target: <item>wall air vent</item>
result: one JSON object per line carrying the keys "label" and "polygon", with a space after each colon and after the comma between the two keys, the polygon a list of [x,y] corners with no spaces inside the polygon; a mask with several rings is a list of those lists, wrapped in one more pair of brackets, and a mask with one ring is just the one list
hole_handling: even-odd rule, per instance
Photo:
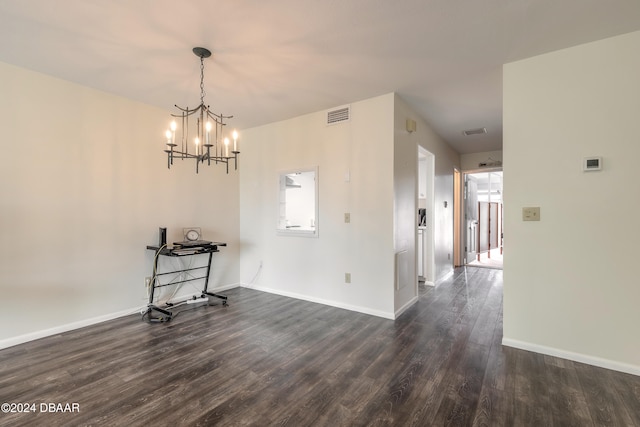
{"label": "wall air vent", "polygon": [[474,129],[464,130],[463,133],[466,136],[481,134],[483,134],[487,133],[487,132],[486,128],[478,128]]}
{"label": "wall air vent", "polygon": [[327,119],[326,124],[331,125],[351,120],[350,119],[350,106],[342,106],[344,107],[339,107],[335,109],[327,111]]}

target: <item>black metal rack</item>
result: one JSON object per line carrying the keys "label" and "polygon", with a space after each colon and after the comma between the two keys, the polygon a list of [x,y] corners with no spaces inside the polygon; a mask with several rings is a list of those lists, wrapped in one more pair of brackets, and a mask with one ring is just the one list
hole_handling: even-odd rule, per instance
{"label": "black metal rack", "polygon": [[[146,248],[155,252],[153,266],[153,274],[151,279],[148,306],[144,316],[148,316],[150,322],[166,322],[171,320],[175,314],[169,309],[177,304],[169,304],[164,307],[160,307],[154,304],[154,298],[155,290],[162,287],[199,280],[203,280],[204,284],[201,297],[213,297],[221,299],[224,307],[228,305],[226,296],[213,293],[208,290],[209,274],[210,274],[213,254],[219,251],[218,247],[224,247],[227,243],[214,242],[200,246],[188,247],[176,246],[172,248],[165,246],[159,246],[149,245]],[[208,260],[207,264],[199,267],[194,267],[168,271],[160,273],[158,271],[158,264],[160,256],[176,257],[194,256],[208,254]],[[172,281],[163,284],[159,282],[158,278],[162,276],[174,275],[199,270],[206,270],[202,276]]]}

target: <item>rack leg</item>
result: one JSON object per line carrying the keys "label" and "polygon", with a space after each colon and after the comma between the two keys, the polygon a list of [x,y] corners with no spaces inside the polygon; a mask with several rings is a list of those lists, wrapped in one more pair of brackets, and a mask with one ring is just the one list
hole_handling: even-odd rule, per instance
{"label": "rack leg", "polygon": [[226,296],[216,294],[208,291],[208,283],[211,266],[213,255],[213,253],[209,253],[209,257],[206,276],[205,280],[204,287],[202,294],[203,297],[208,296],[212,296],[223,300],[223,306],[228,306],[227,300]]}
{"label": "rack leg", "polygon": [[157,274],[157,270],[159,257],[159,252],[160,250],[158,249],[155,254],[154,259],[153,275],[152,275],[150,284],[151,289],[149,293],[149,299],[148,303],[149,305],[153,305],[156,278]]}
{"label": "rack leg", "polygon": [[[167,322],[172,320],[173,314],[172,312],[163,309],[152,304],[149,304],[146,313],[149,317],[149,322]],[[152,312],[156,312],[160,313],[160,317],[152,317]]]}
{"label": "rack leg", "polygon": [[229,299],[226,296],[213,293],[208,291],[204,291],[202,295],[203,297],[208,296],[210,296],[218,298],[222,300],[223,302],[222,301],[223,306],[228,306],[227,300]]}

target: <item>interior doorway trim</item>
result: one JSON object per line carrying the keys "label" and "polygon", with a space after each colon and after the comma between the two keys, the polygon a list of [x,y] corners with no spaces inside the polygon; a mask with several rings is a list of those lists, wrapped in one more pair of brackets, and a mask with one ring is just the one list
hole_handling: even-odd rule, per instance
{"label": "interior doorway trim", "polygon": [[[422,260],[417,259],[417,262],[423,262],[423,275],[425,285],[435,286],[435,238],[434,234],[435,220],[435,156],[421,146],[418,146],[418,182],[417,207],[426,209],[425,227],[417,227],[416,232],[417,236],[416,241],[418,245],[422,244],[422,248],[416,249],[416,257],[423,256]],[[422,240],[418,237],[422,229]]]}
{"label": "interior doorway trim", "polygon": [[[502,255],[503,215],[503,208],[502,188],[503,182],[502,167],[477,169],[462,171],[462,199],[459,206],[461,218],[459,231],[460,235],[460,243],[462,250],[462,265],[502,269],[503,265]],[[497,193],[491,196],[496,188],[492,185],[492,175],[499,175],[499,186]],[[495,240],[495,248],[491,243]]]}
{"label": "interior doorway trim", "polygon": [[464,247],[462,232],[462,211],[464,208],[464,201],[462,192],[463,190],[463,173],[458,169],[454,167],[454,228],[453,232],[454,240],[454,267],[459,267],[464,265],[463,259],[464,255],[462,248]]}

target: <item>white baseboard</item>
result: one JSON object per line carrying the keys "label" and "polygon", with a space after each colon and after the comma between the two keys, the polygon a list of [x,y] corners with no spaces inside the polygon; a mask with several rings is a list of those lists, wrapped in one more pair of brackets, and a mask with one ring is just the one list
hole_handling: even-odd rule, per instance
{"label": "white baseboard", "polygon": [[440,279],[436,280],[435,285],[436,286],[442,283],[450,278],[454,275],[454,271],[453,269],[447,273],[442,277]]}
{"label": "white baseboard", "polygon": [[535,344],[507,338],[503,338],[502,343],[505,346],[516,348],[565,359],[587,364],[608,369],[640,376],[640,366],[628,364],[612,360],[559,349]]}
{"label": "white baseboard", "polygon": [[236,288],[241,287],[241,284],[239,283],[236,283],[232,284],[226,285],[219,287],[217,287],[213,289],[208,289],[208,291],[215,293],[220,291],[224,291]]}
{"label": "white baseboard", "polygon": [[352,311],[375,316],[393,320],[395,319],[394,313],[370,309],[365,307],[352,305],[324,299],[320,298],[310,297],[306,295],[283,291],[266,287],[251,285],[241,285],[244,287],[273,294],[284,296],[297,299],[321,304]]}
{"label": "white baseboard", "polygon": [[[24,343],[78,329],[133,314],[138,313],[147,308],[145,303],[145,305],[99,316],[70,323],[62,325],[9,338],[0,340],[0,350]],[[208,290],[215,293],[238,287],[238,284],[232,284]],[[202,291],[193,293],[195,295],[200,295]],[[176,299],[184,298],[184,296]]]}
{"label": "white baseboard", "polygon": [[78,321],[22,335],[6,339],[0,340],[0,349],[6,348],[42,338],[59,334],[73,330],[112,320],[121,317],[133,314],[140,311],[143,307],[138,307],[116,312]]}
{"label": "white baseboard", "polygon": [[418,296],[416,296],[413,298],[403,306],[395,312],[395,319],[396,319],[409,308],[419,300]]}

